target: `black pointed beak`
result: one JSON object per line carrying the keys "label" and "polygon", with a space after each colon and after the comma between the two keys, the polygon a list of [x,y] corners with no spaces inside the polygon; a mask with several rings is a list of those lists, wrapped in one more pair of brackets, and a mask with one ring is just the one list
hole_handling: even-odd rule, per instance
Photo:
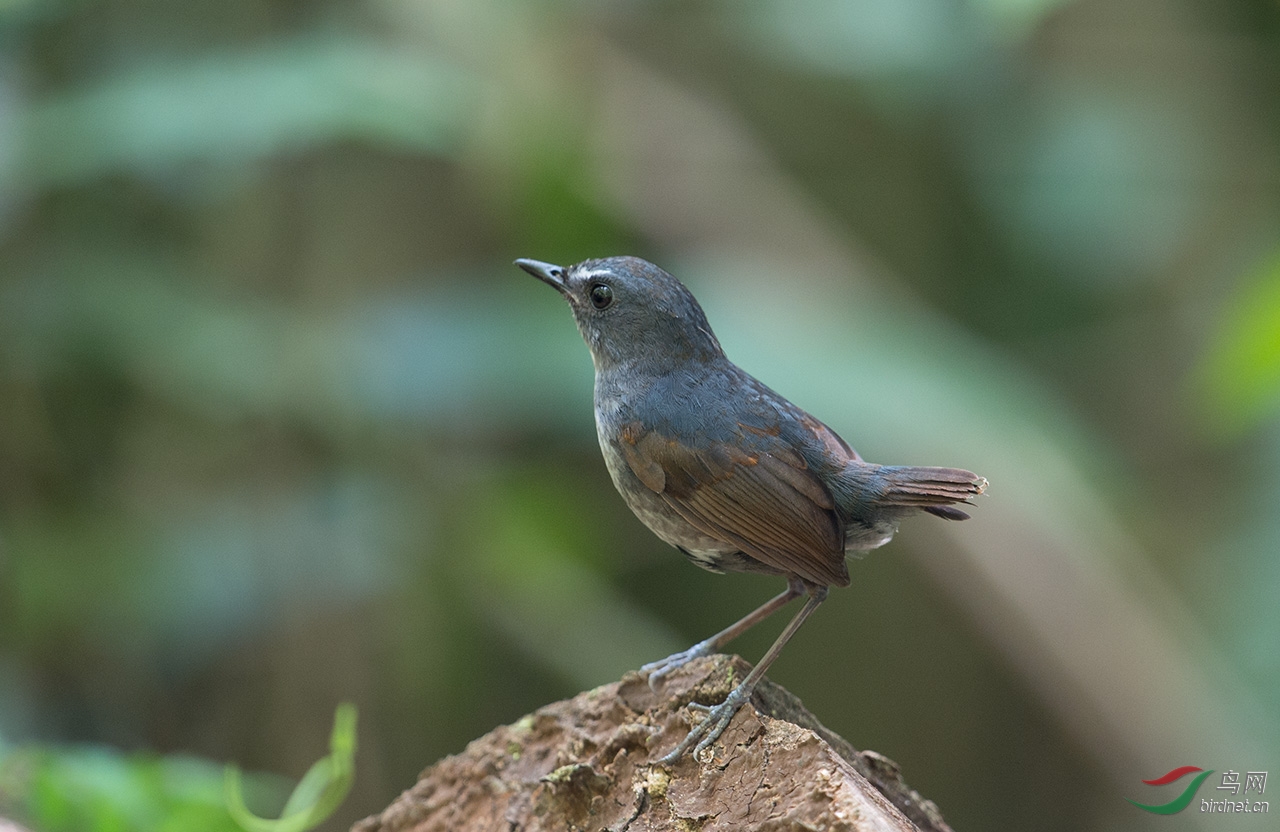
{"label": "black pointed beak", "polygon": [[565,281],[566,271],[563,267],[535,260],[522,258],[514,261],[515,265],[553,287],[563,294],[568,290]]}

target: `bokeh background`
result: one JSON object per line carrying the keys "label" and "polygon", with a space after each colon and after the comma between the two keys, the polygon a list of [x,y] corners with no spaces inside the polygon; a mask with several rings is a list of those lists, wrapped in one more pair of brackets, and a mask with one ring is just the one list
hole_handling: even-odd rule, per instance
{"label": "bokeh background", "polygon": [[[618,253],[645,255],[682,277],[700,298],[729,355],[878,461],[968,467],[992,480],[970,523],[909,520],[896,541],[863,560],[770,672],[853,744],[889,755],[959,830],[1267,829],[1266,817],[1145,816],[1122,798],[1159,804],[1176,793],[1140,784],[1179,765],[1280,774],[1280,10],[1275,0],[728,0],[513,3],[496,0],[3,0],[0,4],[0,756],[0,796],[11,813],[45,829],[199,828],[143,806],[167,787],[201,789],[222,760],[295,779],[322,752],[336,702],[361,706],[357,785],[329,830],[383,807],[428,764],[495,726],[701,639],[781,589],[774,580],[701,573],[646,531],[613,492],[594,440],[589,357],[559,296],[509,264],[518,255],[563,263]],[[782,626],[779,619],[733,646],[755,660]]]}

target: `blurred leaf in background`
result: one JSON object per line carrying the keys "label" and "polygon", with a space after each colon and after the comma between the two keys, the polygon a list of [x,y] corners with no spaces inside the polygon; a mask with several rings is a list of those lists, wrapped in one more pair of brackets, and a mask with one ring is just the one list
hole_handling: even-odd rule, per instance
{"label": "blurred leaf in background", "polygon": [[1247,275],[1221,317],[1221,323],[1200,368],[1198,394],[1210,429],[1229,438],[1257,430],[1275,416],[1280,407],[1280,255],[1273,253],[1267,257],[1255,274]]}
{"label": "blurred leaf in background", "polygon": [[[42,832],[70,832],[120,830],[152,832],[304,832],[321,824],[341,803],[353,783],[356,711],[349,703],[340,705],[335,715],[330,754],[313,764],[285,800],[285,787],[279,778],[257,774],[247,778],[233,765],[220,772],[216,764],[186,755],[125,754],[103,747],[64,748],[32,746],[12,749],[0,743],[0,814],[20,818]],[[253,805],[284,804],[280,819],[269,820],[256,816],[246,807],[246,796]]]}
{"label": "blurred leaf in background", "polygon": [[290,41],[274,41],[257,50],[140,65],[93,85],[29,103],[21,129],[27,150],[20,173],[30,183],[68,184],[123,170],[145,177],[160,177],[195,163],[233,168],[338,139],[371,140],[388,147],[413,152],[446,152],[460,143],[459,130],[469,122],[463,111],[476,94],[455,67],[389,48],[382,42],[319,33]]}
{"label": "blurred leaf in background", "polygon": [[271,820],[254,815],[246,806],[244,796],[244,781],[238,768],[230,764],[224,772],[224,790],[227,807],[236,824],[246,832],[305,832],[318,826],[334,812],[349,792],[355,775],[353,760],[356,744],[356,730],[357,710],[349,702],[337,707],[330,742],[330,754],[322,758],[310,767],[290,794],[278,819]]}
{"label": "blurred leaf in background", "polygon": [[[86,747],[78,749],[37,748],[10,750],[0,758],[0,814],[21,819],[40,832],[108,832],[112,830],[137,830],[141,832],[241,832],[224,805],[221,768],[214,763],[182,755],[124,754],[111,749]],[[254,801],[272,802],[283,797],[283,785],[274,778],[252,777],[246,783]]]}

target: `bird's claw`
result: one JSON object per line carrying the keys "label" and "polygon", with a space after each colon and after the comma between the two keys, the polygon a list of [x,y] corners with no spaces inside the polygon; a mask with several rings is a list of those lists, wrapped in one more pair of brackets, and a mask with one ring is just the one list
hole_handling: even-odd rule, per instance
{"label": "bird's claw", "polygon": [[724,732],[743,703],[749,698],[751,690],[740,686],[732,691],[720,705],[709,706],[691,702],[688,707],[703,714],[703,718],[673,750],[658,761],[662,765],[673,765],[694,745],[694,758],[699,758]]}
{"label": "bird's claw", "polygon": [[640,673],[648,673],[648,685],[652,691],[658,692],[659,684],[664,677],[693,659],[704,657],[712,654],[715,649],[709,641],[703,641],[689,648],[657,661],[646,664],[640,668]]}

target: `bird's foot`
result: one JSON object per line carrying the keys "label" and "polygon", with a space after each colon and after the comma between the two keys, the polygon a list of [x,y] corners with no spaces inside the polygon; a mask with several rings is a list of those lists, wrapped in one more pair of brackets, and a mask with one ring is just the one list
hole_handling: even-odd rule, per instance
{"label": "bird's foot", "polygon": [[705,715],[700,723],[693,728],[677,747],[658,761],[662,765],[671,765],[677,762],[690,748],[694,746],[694,758],[699,758],[705,750],[721,736],[738,710],[750,697],[754,686],[744,682],[736,687],[721,704],[712,707],[691,702],[689,708],[700,712]]}
{"label": "bird's foot", "polygon": [[646,664],[640,668],[640,672],[648,674],[648,684],[651,690],[657,693],[659,684],[665,676],[692,660],[713,654],[716,650],[709,639],[696,644],[689,648],[657,661]]}

